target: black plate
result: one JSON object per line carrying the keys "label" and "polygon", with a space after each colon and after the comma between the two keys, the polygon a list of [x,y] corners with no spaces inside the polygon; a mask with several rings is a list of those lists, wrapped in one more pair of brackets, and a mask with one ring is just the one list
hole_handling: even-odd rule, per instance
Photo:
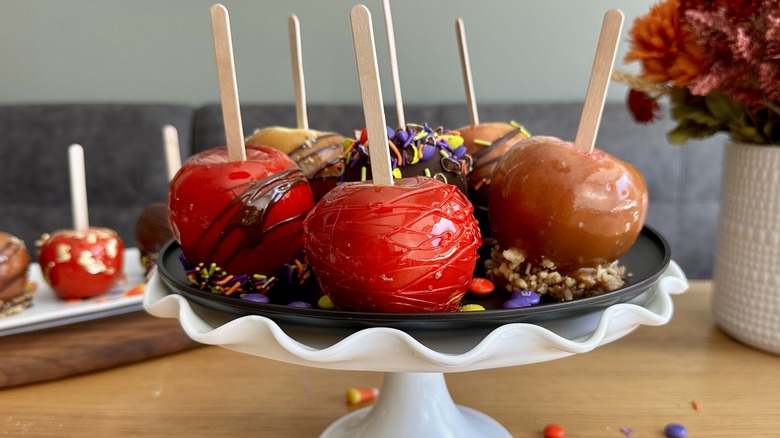
{"label": "black plate", "polygon": [[[188,284],[185,270],[180,261],[181,249],[175,241],[169,242],[161,251],[158,261],[158,269],[163,281],[171,287],[174,292],[208,308],[237,316],[258,315],[267,317],[282,325],[308,330],[335,332],[353,331],[371,327],[392,327],[407,331],[438,331],[483,329],[495,327],[509,323],[538,323],[560,318],[578,316],[601,310],[609,306],[634,299],[654,285],[668,266],[670,259],[670,251],[666,240],[652,228],[645,226],[631,249],[620,260],[630,274],[622,288],[605,294],[566,302],[542,303],[534,307],[503,309],[500,304],[509,297],[505,291],[496,291],[486,296],[466,294],[462,303],[474,303],[483,305],[487,310],[471,312],[435,313],[373,313],[291,307],[281,304],[251,302],[232,297],[203,291]],[[315,303],[322,292],[315,286],[311,286],[289,301],[300,299]]]}

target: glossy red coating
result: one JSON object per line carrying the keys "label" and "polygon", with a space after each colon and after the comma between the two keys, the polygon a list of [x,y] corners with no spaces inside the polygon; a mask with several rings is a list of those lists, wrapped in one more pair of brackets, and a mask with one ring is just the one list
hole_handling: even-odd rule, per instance
{"label": "glossy red coating", "polygon": [[180,244],[184,255],[192,263],[215,263],[231,274],[272,274],[299,255],[302,248],[302,220],[314,205],[312,192],[302,172],[286,154],[266,146],[246,146],[247,160],[229,162],[226,147],[215,148],[197,154],[186,161],[169,185],[168,218],[174,237]]}
{"label": "glossy red coating", "polygon": [[320,201],[304,222],[304,240],[308,259],[323,290],[339,309],[368,312],[427,312],[456,311],[472,277],[478,257],[477,250],[481,244],[481,237],[471,204],[457,187],[426,177],[396,179],[394,186],[374,186],[371,181],[345,183],[332,190]]}
{"label": "glossy red coating", "polygon": [[501,248],[515,247],[524,250],[532,260],[539,261],[543,255],[553,261],[562,272],[570,272],[583,267],[589,268],[616,260],[630,248],[640,233],[647,213],[648,197],[646,185],[642,176],[633,166],[597,149],[590,153],[577,150],[572,144],[556,138],[537,136],[520,142],[506,153],[496,167],[490,188],[489,212],[492,229]]}
{"label": "glossy red coating", "polygon": [[63,230],[52,233],[41,247],[38,260],[45,280],[60,298],[69,299],[90,298],[107,292],[122,275],[124,245],[117,233],[110,229],[93,227],[85,231]]}

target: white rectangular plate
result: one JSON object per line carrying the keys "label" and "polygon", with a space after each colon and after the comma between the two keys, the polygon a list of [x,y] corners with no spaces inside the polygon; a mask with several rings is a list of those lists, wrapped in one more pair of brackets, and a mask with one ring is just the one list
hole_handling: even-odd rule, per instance
{"label": "white rectangular plate", "polygon": [[144,270],[140,264],[140,257],[138,248],[129,248],[124,251],[123,269],[125,273],[125,279],[119,282],[107,292],[96,297],[80,300],[61,300],[43,279],[40,267],[37,263],[31,263],[29,273],[29,280],[37,285],[37,289],[33,297],[32,306],[18,314],[0,319],[0,336],[4,336],[54,327],[142,310],[143,294],[128,295],[128,291],[145,282]]}

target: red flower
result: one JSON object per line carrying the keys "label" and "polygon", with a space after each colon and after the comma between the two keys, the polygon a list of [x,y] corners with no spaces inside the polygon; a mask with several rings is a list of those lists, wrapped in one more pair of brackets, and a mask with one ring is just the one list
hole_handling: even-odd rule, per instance
{"label": "red flower", "polygon": [[645,93],[634,89],[630,89],[627,100],[627,105],[630,112],[636,122],[644,124],[652,122],[658,119],[657,113],[660,109],[660,106],[657,101],[649,96]]}

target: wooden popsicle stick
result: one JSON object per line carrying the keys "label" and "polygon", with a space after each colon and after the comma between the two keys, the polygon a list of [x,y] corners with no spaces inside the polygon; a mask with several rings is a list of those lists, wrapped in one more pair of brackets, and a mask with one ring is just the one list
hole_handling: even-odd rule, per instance
{"label": "wooden popsicle stick", "polygon": [[589,152],[593,150],[605,103],[607,91],[615,59],[623,21],[623,13],[617,9],[609,9],[604,16],[599,39],[581,116],[574,144],[576,149]]}
{"label": "wooden popsicle stick", "polygon": [[71,144],[68,149],[68,155],[72,211],[73,225],[75,230],[80,231],[85,231],[89,229],[88,209],[87,198],[84,152],[83,147],[79,144]]}
{"label": "wooden popsicle stick", "polygon": [[354,6],[350,13],[356,60],[369,145],[369,152],[373,185],[393,185],[393,179],[390,162],[386,121],[381,90],[373,29],[370,11],[363,5]]}
{"label": "wooden popsicle stick", "polygon": [[181,157],[179,141],[177,129],[172,125],[168,124],[163,127],[163,137],[166,161],[168,180],[171,181],[181,167]]}
{"label": "wooden popsicle stick", "polygon": [[468,50],[466,39],[464,22],[460,17],[456,21],[456,32],[462,72],[467,103],[469,112],[469,116],[471,125],[475,125],[479,124],[479,118],[476,103]]}
{"label": "wooden popsicle stick", "polygon": [[393,23],[389,0],[383,0],[383,7],[384,13],[389,55],[394,94],[396,104],[396,108],[398,125],[401,129],[406,127],[402,96],[401,91],[395,42]]}
{"label": "wooden popsicle stick", "polygon": [[213,36],[222,109],[228,152],[229,161],[246,161],[246,154],[244,143],[243,131],[238,94],[229,18],[227,9],[222,4],[215,4],[211,9],[212,30]]}
{"label": "wooden popsicle stick", "polygon": [[300,35],[300,24],[297,16],[293,14],[289,18],[288,24],[291,50],[293,78],[295,97],[296,111],[297,127],[301,129],[309,129],[307,112],[305,86]]}

